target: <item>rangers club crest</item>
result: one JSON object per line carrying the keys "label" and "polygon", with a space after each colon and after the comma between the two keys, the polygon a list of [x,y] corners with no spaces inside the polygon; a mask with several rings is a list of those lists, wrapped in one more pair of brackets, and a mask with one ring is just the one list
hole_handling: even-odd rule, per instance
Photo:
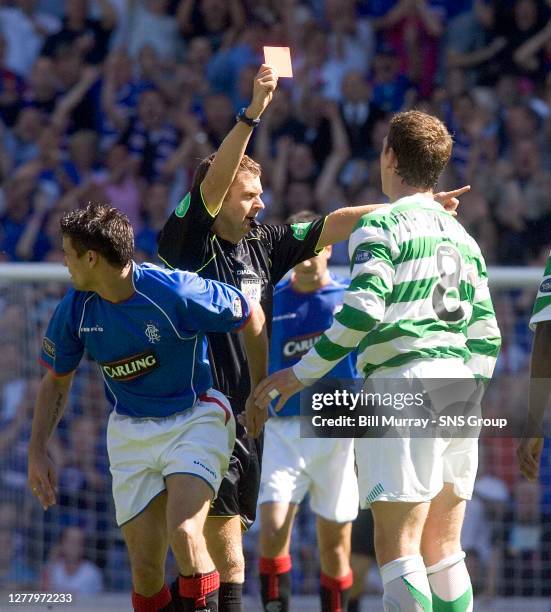
{"label": "rangers club crest", "polygon": [[150,343],[154,344],[158,343],[161,339],[160,332],[156,322],[151,321],[147,322],[146,321],[145,334]]}

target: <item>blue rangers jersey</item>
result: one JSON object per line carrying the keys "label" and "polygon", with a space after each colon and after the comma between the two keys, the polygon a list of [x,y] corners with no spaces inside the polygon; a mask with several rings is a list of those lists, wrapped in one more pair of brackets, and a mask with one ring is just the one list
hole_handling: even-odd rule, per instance
{"label": "blue rangers jersey", "polygon": [[98,363],[104,380],[106,395],[116,412],[134,417],[165,417],[192,407],[198,398],[213,385],[207,353],[206,332],[229,332],[238,330],[246,323],[250,313],[248,302],[240,291],[224,283],[204,279],[193,273],[180,271],[169,271],[150,264],[133,265],[133,281],[135,292],[129,299],[116,303],[109,302],[93,292],[69,290],[56,309],[43,339],[41,362],[56,375],[66,375],[76,369],[85,350]]}
{"label": "blue rangers jersey", "polygon": [[[272,333],[270,348],[270,373],[292,366],[300,360],[331,325],[333,321],[333,316],[342,306],[343,296],[348,284],[332,277],[330,283],[313,292],[305,293],[296,291],[293,287],[290,279],[282,281],[277,285],[274,294]],[[327,374],[327,378],[354,378],[358,376],[356,369],[356,354],[352,352]],[[288,400],[278,415],[283,416],[294,416],[300,414],[300,395],[298,394]]]}

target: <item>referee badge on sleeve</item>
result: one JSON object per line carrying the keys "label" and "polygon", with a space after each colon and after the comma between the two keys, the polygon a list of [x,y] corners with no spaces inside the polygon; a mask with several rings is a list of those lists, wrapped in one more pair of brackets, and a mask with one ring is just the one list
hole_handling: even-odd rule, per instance
{"label": "referee badge on sleeve", "polygon": [[260,303],[261,299],[261,280],[258,278],[241,278],[240,288],[243,294],[250,300]]}

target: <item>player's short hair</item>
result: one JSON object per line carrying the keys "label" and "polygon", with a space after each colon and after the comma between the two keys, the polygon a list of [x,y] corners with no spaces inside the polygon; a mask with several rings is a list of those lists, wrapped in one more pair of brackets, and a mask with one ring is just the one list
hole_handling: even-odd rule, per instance
{"label": "player's short hair", "polygon": [[291,215],[286,219],[286,223],[289,224],[308,222],[314,221],[322,218],[322,215],[313,211],[307,210],[303,210],[305,211],[300,211],[295,213]]}
{"label": "player's short hair", "polygon": [[89,203],[86,208],[76,209],[65,213],[60,220],[60,226],[62,235],[69,237],[73,247],[80,258],[87,250],[95,251],[105,258],[113,267],[122,268],[131,261],[134,253],[134,237],[132,227],[127,216],[117,209],[106,204],[94,203]]}
{"label": "player's short hair", "polygon": [[[201,161],[195,171],[192,182],[192,190],[198,187],[203,181],[207,173],[215,158],[216,153],[214,153]],[[236,173],[236,177],[241,173],[248,173],[255,177],[261,176],[261,165],[247,155],[243,155]]]}
{"label": "player's short hair", "polygon": [[391,119],[387,140],[387,147],[392,147],[397,159],[396,172],[403,180],[408,185],[425,189],[431,189],[435,187],[439,177],[449,160],[452,148],[452,139],[444,123],[437,118],[417,110],[398,113]]}

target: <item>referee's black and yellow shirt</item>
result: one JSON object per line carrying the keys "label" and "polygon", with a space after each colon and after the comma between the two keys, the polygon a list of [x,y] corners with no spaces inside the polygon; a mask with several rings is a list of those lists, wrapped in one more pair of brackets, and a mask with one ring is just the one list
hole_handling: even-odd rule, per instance
{"label": "referee's black and yellow shirt", "polygon": [[[186,195],[168,219],[159,237],[159,256],[169,267],[192,271],[205,278],[222,281],[238,288],[250,299],[260,301],[266,316],[269,335],[271,330],[273,291],[276,284],[297,264],[318,254],[317,245],[325,222],[325,218],[306,223],[287,225],[266,225],[254,223],[247,236],[235,244],[221,238],[210,230],[216,217],[211,215],[204,204],[199,186]],[[235,413],[243,411],[250,389],[245,353],[240,334],[213,333],[208,335],[209,343],[209,355],[215,387],[229,398]]]}

